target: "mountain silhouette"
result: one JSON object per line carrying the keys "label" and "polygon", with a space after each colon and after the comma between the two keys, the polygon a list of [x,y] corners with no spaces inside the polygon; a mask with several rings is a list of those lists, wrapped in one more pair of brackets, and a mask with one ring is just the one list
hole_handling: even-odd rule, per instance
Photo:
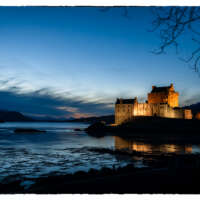
{"label": "mountain silhouette", "polygon": [[24,115],[19,112],[14,111],[0,110],[0,121],[2,122],[6,121],[11,122],[18,122],[33,121],[35,120],[31,118]]}

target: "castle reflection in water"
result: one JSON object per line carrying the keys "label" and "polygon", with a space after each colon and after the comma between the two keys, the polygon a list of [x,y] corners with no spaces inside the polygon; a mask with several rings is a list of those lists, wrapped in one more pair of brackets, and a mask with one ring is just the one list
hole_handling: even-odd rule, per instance
{"label": "castle reflection in water", "polygon": [[117,136],[115,136],[115,149],[120,150],[124,150],[141,152],[148,153],[156,153],[154,152],[161,153],[194,153],[192,145],[185,145],[167,144],[149,144],[126,139],[121,138]]}

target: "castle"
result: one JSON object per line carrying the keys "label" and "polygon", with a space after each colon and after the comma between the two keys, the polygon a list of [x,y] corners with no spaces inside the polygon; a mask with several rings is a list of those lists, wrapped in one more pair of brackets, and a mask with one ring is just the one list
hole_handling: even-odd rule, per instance
{"label": "castle", "polygon": [[164,87],[160,87],[152,86],[152,90],[148,95],[148,100],[144,103],[140,103],[138,102],[137,97],[133,99],[117,99],[116,103],[115,104],[115,124],[118,124],[117,125],[130,120],[135,116],[155,116],[167,118],[173,118],[192,119],[192,114],[191,110],[187,109],[183,109],[179,107],[179,93],[174,90],[174,87],[172,83],[170,86]]}

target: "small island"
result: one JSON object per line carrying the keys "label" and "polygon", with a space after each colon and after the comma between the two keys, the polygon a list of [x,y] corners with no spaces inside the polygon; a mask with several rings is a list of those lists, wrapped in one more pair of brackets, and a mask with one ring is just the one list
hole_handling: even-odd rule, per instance
{"label": "small island", "polygon": [[89,126],[86,130],[89,134],[95,136],[114,135],[118,135],[123,137],[132,136],[142,136],[154,138],[154,140],[157,138],[163,138],[163,136],[171,136],[180,138],[182,135],[186,139],[192,139],[196,138],[200,139],[200,122],[198,117],[194,118],[191,110],[178,107],[179,105],[179,93],[174,90],[173,84],[169,85],[171,86],[161,87],[152,86],[152,91],[148,95],[148,100],[144,103],[138,103],[137,97],[133,99],[117,99],[115,106],[115,124],[107,124],[103,122],[98,122]]}

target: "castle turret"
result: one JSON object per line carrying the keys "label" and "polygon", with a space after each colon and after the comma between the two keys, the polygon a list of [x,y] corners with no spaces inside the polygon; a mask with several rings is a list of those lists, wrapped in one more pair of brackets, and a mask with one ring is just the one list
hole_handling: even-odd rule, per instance
{"label": "castle turret", "polygon": [[179,93],[177,92],[175,92],[173,84],[170,84],[170,86],[164,87],[160,87],[152,86],[152,90],[151,93],[148,94],[148,103],[153,104],[163,104],[163,103],[167,104],[171,107],[178,107],[179,103],[178,102]]}

